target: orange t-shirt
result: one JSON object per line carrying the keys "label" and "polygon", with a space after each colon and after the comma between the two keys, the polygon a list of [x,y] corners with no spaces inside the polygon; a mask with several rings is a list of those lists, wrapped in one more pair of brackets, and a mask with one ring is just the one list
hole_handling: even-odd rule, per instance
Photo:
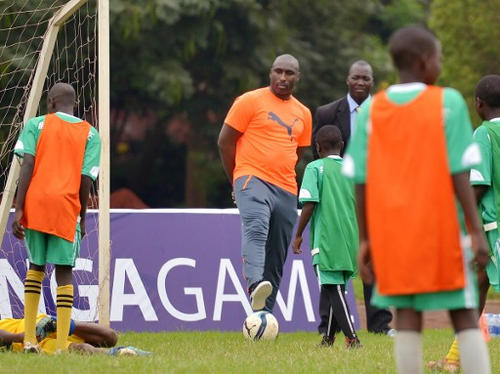
{"label": "orange t-shirt", "polygon": [[247,175],[256,176],[293,194],[297,194],[297,187],[295,169],[297,158],[297,147],[309,146],[311,142],[312,117],[309,109],[292,96],[287,100],[283,100],[274,95],[269,87],[265,87],[245,93],[236,99],[226,117],[225,123],[243,134],[237,141],[235,167],[233,174],[233,181],[242,176]]}
{"label": "orange t-shirt", "polygon": [[79,193],[82,169],[86,144],[90,129],[90,124],[84,121],[77,123],[69,123],[54,114],[48,114],[45,118],[36,148],[35,163],[31,181],[26,194],[24,213],[21,223],[27,228],[54,235],[73,242],[76,229],[77,219],[80,212],[80,206]]}
{"label": "orange t-shirt", "polygon": [[400,295],[455,290],[463,288],[465,283],[463,256],[460,240],[460,229],[453,185],[448,163],[443,112],[443,88],[430,86],[407,104],[395,104],[388,99],[385,91],[374,96],[370,114],[371,128],[368,143],[366,193],[366,205],[367,223],[378,290],[382,295]]}

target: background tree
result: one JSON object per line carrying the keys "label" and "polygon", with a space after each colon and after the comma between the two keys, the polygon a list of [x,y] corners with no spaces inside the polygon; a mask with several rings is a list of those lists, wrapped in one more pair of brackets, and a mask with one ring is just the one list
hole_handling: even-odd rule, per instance
{"label": "background tree", "polygon": [[497,42],[500,38],[500,12],[500,0],[463,0],[457,1],[433,0],[431,7],[431,15],[429,21],[429,25],[436,33],[443,45],[443,71],[440,79],[440,83],[456,88],[466,97],[475,126],[480,122],[473,109],[473,95],[475,86],[480,77],[486,74],[500,74],[500,53]]}
{"label": "background tree", "polygon": [[[360,58],[368,59],[374,66],[378,82],[391,79],[391,67],[384,45],[388,35],[404,21],[425,21],[425,3],[416,0],[367,2],[359,0],[345,2],[325,0],[310,2],[296,0],[198,1],[144,1],[139,5],[133,1],[121,0],[112,3],[112,106],[116,111],[154,113],[144,139],[138,142],[123,139],[123,126],[114,125],[114,143],[116,153],[113,158],[113,188],[129,185],[151,206],[191,206],[214,207],[231,206],[229,195],[230,187],[225,178],[217,156],[216,139],[225,115],[235,97],[247,90],[267,85],[269,68],[276,55],[287,52],[299,58],[303,78],[296,96],[313,110],[318,106],[346,93],[345,76],[351,62]],[[148,169],[147,178],[142,177]]]}
{"label": "background tree", "polygon": [[[230,188],[219,161],[216,144],[217,136],[227,111],[235,98],[245,91],[267,85],[270,65],[277,55],[287,52],[295,55],[301,63],[302,80],[295,95],[314,112],[316,107],[344,95],[347,90],[345,80],[348,68],[354,60],[365,59],[373,65],[377,87],[383,87],[396,79],[385,46],[393,30],[407,23],[426,23],[430,0],[375,0],[368,2],[361,0],[340,1],[324,0],[143,0],[111,0],[111,168],[111,191],[124,187],[134,190],[150,207],[231,207]],[[15,7],[16,0],[1,0],[0,5]],[[298,168],[299,181],[304,164],[311,158],[308,154]],[[4,17],[0,23],[7,28],[11,19]],[[40,0],[62,3],[66,0]],[[4,55],[13,51],[3,50]],[[0,32],[0,39],[6,35]]]}

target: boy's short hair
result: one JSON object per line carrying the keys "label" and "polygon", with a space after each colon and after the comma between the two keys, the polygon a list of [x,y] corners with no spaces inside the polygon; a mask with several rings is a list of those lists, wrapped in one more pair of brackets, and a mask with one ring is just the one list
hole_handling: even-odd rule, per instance
{"label": "boy's short hair", "polygon": [[342,136],[340,129],[336,126],[332,125],[326,125],[321,127],[318,131],[316,135],[316,142],[320,145],[322,149],[334,149],[340,147],[343,141]]}
{"label": "boy's short hair", "polygon": [[494,108],[500,108],[500,75],[487,75],[480,79],[476,86],[475,91],[475,96],[485,102],[489,107]]}
{"label": "boy's short hair", "polygon": [[401,28],[394,32],[390,38],[389,45],[390,53],[395,67],[399,70],[405,69],[411,66],[416,57],[424,55],[430,56],[435,52],[438,40],[434,34],[428,29],[421,26],[413,25]]}

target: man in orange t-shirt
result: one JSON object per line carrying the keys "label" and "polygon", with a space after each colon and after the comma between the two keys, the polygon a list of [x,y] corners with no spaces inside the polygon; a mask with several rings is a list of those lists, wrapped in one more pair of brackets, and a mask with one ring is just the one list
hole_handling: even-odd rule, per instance
{"label": "man in orange t-shirt", "polygon": [[242,222],[242,244],[243,270],[247,283],[253,310],[264,309],[271,312],[274,306],[282,275],[283,268],[297,215],[297,189],[295,167],[303,152],[310,144],[312,125],[312,117],[309,109],[292,96],[293,91],[300,78],[299,63],[295,57],[286,54],[277,57],[270,70],[270,86],[248,92],[238,97],[233,104],[227,115],[219,135],[218,144],[223,167],[233,187],[234,198],[239,209]]}

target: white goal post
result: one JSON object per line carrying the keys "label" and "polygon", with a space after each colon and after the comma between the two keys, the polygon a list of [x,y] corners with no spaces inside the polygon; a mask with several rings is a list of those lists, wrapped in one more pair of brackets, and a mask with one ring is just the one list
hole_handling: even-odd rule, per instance
{"label": "white goal post", "polygon": [[[109,196],[110,192],[109,121],[109,18],[109,0],[97,0],[98,15],[97,20],[98,60],[98,118],[99,132],[102,140],[101,155],[101,163],[99,181],[99,292],[98,300],[99,323],[109,327],[110,279],[109,273],[110,261],[110,239]],[[36,64],[36,68],[23,117],[23,123],[37,114],[52,55],[59,30],[64,23],[87,2],[93,0],[71,0],[61,7],[52,17],[48,23],[48,27],[43,39],[43,44]],[[0,244],[2,243],[17,185],[20,168],[20,163],[13,157],[0,205]]]}

